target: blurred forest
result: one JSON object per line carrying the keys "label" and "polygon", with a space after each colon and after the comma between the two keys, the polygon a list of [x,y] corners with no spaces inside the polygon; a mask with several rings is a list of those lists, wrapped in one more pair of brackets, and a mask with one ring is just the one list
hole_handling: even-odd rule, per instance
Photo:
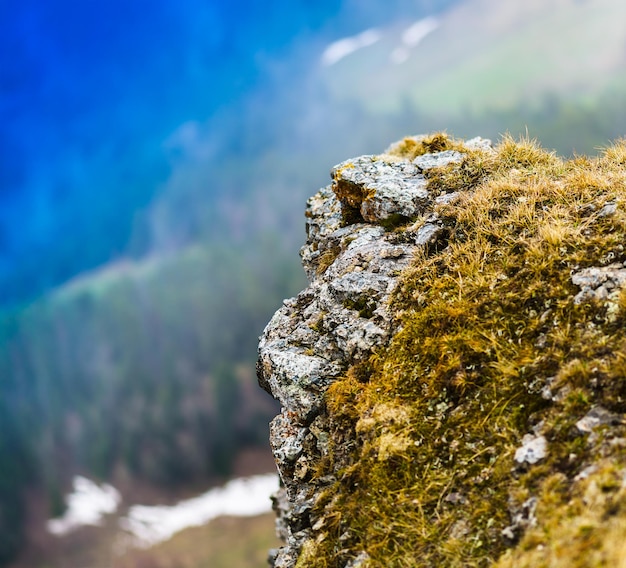
{"label": "blurred forest", "polygon": [[[254,371],[257,337],[282,299],[298,292],[306,284],[296,253],[305,239],[303,211],[306,198],[327,182],[332,165],[355,154],[376,153],[401,136],[443,129],[459,137],[529,134],[562,154],[589,153],[626,133],[626,86],[619,83],[585,94],[555,89],[508,106],[473,105],[456,112],[417,106],[408,96],[393,107],[373,111],[366,100],[338,97],[317,61],[331,39],[397,20],[407,23],[460,2],[392,2],[385,8],[355,1],[292,5],[293,21],[281,21],[280,3],[272,4],[262,19],[257,11],[211,15],[198,4],[196,35],[202,36],[202,25],[235,24],[232,35],[219,38],[222,59],[201,72],[180,52],[162,73],[172,75],[166,86],[150,82],[123,105],[110,108],[69,125],[88,134],[90,145],[78,134],[48,151],[38,173],[17,168],[26,149],[14,134],[35,127],[33,122],[9,121],[3,135],[1,164],[0,265],[0,565],[9,561],[22,544],[26,504],[31,493],[44,494],[49,515],[59,514],[73,473],[79,472],[123,486],[129,480],[170,488],[197,485],[229,476],[238,453],[246,447],[267,447],[267,424],[278,408],[257,386]],[[58,204],[48,232],[34,225],[37,203],[23,204],[8,189],[39,183],[41,175],[50,175],[50,193],[40,199]],[[41,126],[44,141],[60,129],[64,116]],[[151,46],[172,10],[161,12],[146,46]],[[195,70],[189,83],[172,71],[182,61]],[[98,53],[88,54],[72,72],[79,73]],[[266,36],[254,22],[260,18],[270,26]],[[253,59],[250,45],[264,45]],[[57,169],[56,162],[74,164],[66,170]],[[239,64],[237,78],[226,75]],[[156,102],[145,95],[158,91]]]}

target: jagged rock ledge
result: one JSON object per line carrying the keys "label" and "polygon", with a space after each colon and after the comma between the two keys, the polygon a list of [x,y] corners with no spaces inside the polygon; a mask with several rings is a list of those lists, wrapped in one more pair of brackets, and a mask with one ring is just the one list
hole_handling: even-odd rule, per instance
{"label": "jagged rock ledge", "polygon": [[269,554],[274,568],[421,566],[618,566],[626,555],[626,181],[626,141],[607,148],[598,158],[564,161],[527,140],[516,142],[506,137],[496,146],[479,137],[465,142],[438,135],[407,138],[378,156],[363,156],[340,163],[331,171],[332,183],[309,199],[306,211],[307,241],[300,253],[310,285],[276,312],[260,339],[257,371],[260,385],[281,402],[282,411],[271,423],[270,442],[283,485],[274,499],[278,533],[285,545]]}
{"label": "jagged rock ledge", "polygon": [[[278,514],[277,531],[286,545],[272,554],[272,565],[278,568],[294,567],[305,540],[312,538],[311,508],[323,487],[335,481],[332,477],[311,481],[315,465],[327,452],[329,432],[322,413],[324,393],[330,384],[351,365],[370,356],[375,349],[387,343],[393,331],[393,320],[388,308],[388,301],[400,274],[411,262],[417,249],[435,245],[442,232],[442,226],[434,209],[436,205],[453,201],[459,194],[428,191],[426,177],[431,170],[462,163],[464,153],[455,149],[424,153],[410,161],[395,155],[393,146],[383,155],[366,155],[340,163],[330,171],[333,182],[308,200],[305,214],[307,240],[301,251],[302,264],[311,284],[296,297],[285,301],[266,327],[260,340],[257,370],[260,385],[281,403],[282,411],[270,424],[270,442],[283,486],[275,498],[275,508]],[[492,153],[491,140],[475,138],[463,144],[464,149]],[[419,218],[421,222],[398,233],[387,230],[394,225]],[[427,137],[419,136],[411,139],[418,143]]]}

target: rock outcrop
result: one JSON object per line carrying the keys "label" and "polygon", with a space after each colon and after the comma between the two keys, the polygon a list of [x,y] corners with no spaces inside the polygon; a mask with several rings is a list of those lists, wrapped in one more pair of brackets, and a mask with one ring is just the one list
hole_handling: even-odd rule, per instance
{"label": "rock outcrop", "polygon": [[[461,161],[461,152],[445,152],[420,155],[414,163],[391,156],[363,156],[341,163],[332,170],[333,183],[309,199],[306,210],[307,241],[301,252],[304,269],[311,284],[295,298],[286,300],[267,326],[260,341],[258,371],[260,385],[281,402],[282,412],[271,423],[271,446],[284,487],[275,498],[279,514],[278,533],[287,545],[276,553],[274,566],[282,568],[294,566],[303,543],[312,536],[311,508],[323,486],[334,481],[332,477],[311,481],[315,465],[327,452],[329,433],[321,411],[326,388],[353,364],[369,357],[376,348],[386,344],[392,332],[392,320],[387,303],[402,270],[408,267],[417,250],[435,242],[442,229],[432,206],[455,197],[449,194],[435,195],[428,191],[424,170]],[[426,213],[426,222],[403,232],[401,238],[381,225],[392,219],[410,219]],[[489,147],[489,142],[476,139],[475,143]]]}
{"label": "rock outcrop", "polygon": [[[622,417],[626,378],[620,376],[625,316],[626,255],[619,240],[626,226],[622,199],[626,197],[625,149],[616,145],[603,159],[568,165],[530,143],[506,139],[496,148],[481,137],[464,142],[438,135],[405,139],[380,156],[362,156],[339,164],[331,172],[333,183],[309,199],[306,210],[307,241],[300,253],[310,285],[276,312],[259,341],[258,382],[281,403],[282,411],[271,423],[271,445],[283,485],[276,497],[277,530],[285,545],[270,554],[275,568],[302,566],[485,565],[498,561],[522,566],[538,546],[549,552],[548,528],[563,521],[568,498],[547,506],[548,486],[570,496],[587,489],[596,474],[615,481],[608,499],[595,498],[599,513],[626,503]],[[595,517],[587,520],[598,534],[604,534]]]}

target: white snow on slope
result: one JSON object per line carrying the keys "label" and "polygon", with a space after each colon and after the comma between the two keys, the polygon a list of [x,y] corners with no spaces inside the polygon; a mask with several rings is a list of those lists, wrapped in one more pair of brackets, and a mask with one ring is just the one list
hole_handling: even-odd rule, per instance
{"label": "white snow on slope", "polygon": [[132,535],[133,544],[138,547],[147,548],[170,538],[176,533],[189,527],[200,526],[220,516],[255,516],[271,511],[270,495],[278,489],[278,477],[275,473],[232,480],[223,487],[213,489],[198,497],[183,501],[173,506],[144,506],[138,505],[131,507],[126,517],[120,519],[120,526]]}
{"label": "white snow on slope", "polygon": [[[124,549],[130,546],[146,548],[168,539],[176,533],[190,527],[200,526],[220,516],[255,516],[271,511],[271,494],[278,490],[279,483],[277,474],[267,474],[232,480],[222,487],[215,488],[197,497],[180,502],[172,506],[147,506],[137,505],[131,506],[126,516],[119,519],[119,525],[129,536],[122,539]],[[81,476],[76,476],[73,481],[73,491],[67,498],[67,509],[63,517],[52,519],[47,522],[48,531],[57,536],[63,536],[82,526],[88,525],[99,526],[104,515],[114,513],[122,501],[120,493],[110,485],[99,485]]]}
{"label": "white snow on slope", "polygon": [[329,45],[322,54],[322,64],[328,66],[333,65],[345,57],[358,50],[372,45],[378,42],[383,37],[377,29],[368,29],[360,34],[339,40]]}
{"label": "white snow on slope", "polygon": [[433,17],[427,17],[416,22],[404,31],[401,37],[401,44],[392,52],[390,57],[392,62],[396,64],[401,64],[409,58],[410,54],[410,50],[415,48],[422,40],[439,26],[439,21]]}
{"label": "white snow on slope", "polygon": [[118,491],[110,485],[103,485],[99,486],[90,480],[80,476],[76,476],[73,481],[73,491],[67,498],[67,509],[63,517],[47,520],[47,528],[50,533],[59,536],[65,535],[81,526],[88,525],[99,526],[103,515],[115,512],[121,501],[121,497]]}

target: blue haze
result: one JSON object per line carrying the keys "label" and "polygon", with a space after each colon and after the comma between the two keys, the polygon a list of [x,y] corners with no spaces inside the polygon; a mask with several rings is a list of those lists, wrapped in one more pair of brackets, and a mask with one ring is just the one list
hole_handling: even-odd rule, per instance
{"label": "blue haze", "polygon": [[[232,148],[223,148],[221,153],[237,151],[232,132],[219,131],[233,127],[222,115],[236,116],[242,100],[261,90],[291,88],[278,83],[293,74],[303,73],[327,42],[403,17],[414,18],[442,9],[458,0],[389,0],[386,4],[369,0],[269,0],[263,3],[246,0],[237,2],[190,0],[22,0],[15,2],[0,0],[0,267],[0,308],[29,301],[78,274],[126,254],[143,255],[149,239],[138,239],[147,208],[172,171],[166,141],[184,123],[217,123],[214,141],[231,139]],[[276,97],[266,94],[266,100],[275,101]],[[285,60],[293,67],[285,70]]]}
{"label": "blue haze", "polygon": [[162,0],[148,1],[23,0],[19,2],[2,2],[0,10],[0,52],[2,56],[0,89],[0,305],[34,296],[78,273],[124,253],[137,210],[147,204],[169,172],[160,144],[178,125],[190,120],[204,120],[263,83],[262,61],[280,56],[298,34],[316,30],[339,9],[339,0],[328,0],[312,4],[301,2],[240,3]]}

